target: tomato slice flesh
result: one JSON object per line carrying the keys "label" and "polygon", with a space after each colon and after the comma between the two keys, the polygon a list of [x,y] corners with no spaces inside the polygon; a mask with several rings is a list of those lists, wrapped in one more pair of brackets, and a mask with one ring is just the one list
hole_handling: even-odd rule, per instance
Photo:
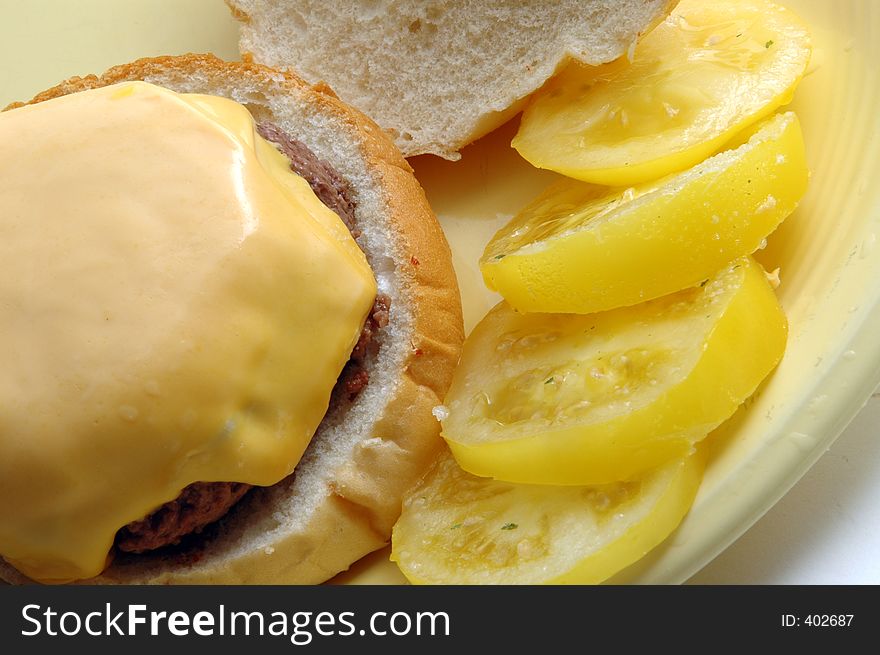
{"label": "tomato slice flesh", "polygon": [[808,65],[811,52],[810,33],[804,24],[790,11],[764,0],[731,1],[683,0],[670,16],[638,44],[631,66],[620,62],[597,68],[572,65],[546,85],[528,105],[512,144],[531,164],[599,185],[622,186],[656,179],[676,170],[683,170],[707,157],[737,132],[789,102]]}
{"label": "tomato slice flesh", "polygon": [[749,257],[730,264],[706,284],[639,305],[590,315],[518,314],[503,302],[490,312],[468,337],[445,404],[448,412],[441,431],[459,464],[470,473],[513,482],[564,485],[598,484],[633,478],[664,462],[688,454],[696,443],[734,412],[782,358],[787,334],[787,322],[762,268]]}
{"label": "tomato slice flesh", "polygon": [[733,259],[754,252],[797,205],[806,190],[809,177],[802,134],[796,115],[790,112],[768,119],[741,145],[711,158],[691,169],[658,182],[624,190],[611,190],[570,180],[555,184],[491,238],[479,263],[487,285],[501,293],[518,311],[589,313],[642,302],[700,283]]}
{"label": "tomato slice flesh", "polygon": [[392,533],[392,558],[411,582],[422,584],[588,584],[600,583],[646,554],[674,530],[690,508],[701,481],[704,465],[703,453],[673,461],[634,481],[582,487],[518,485],[473,476],[461,470],[446,450],[404,503],[402,514]]}

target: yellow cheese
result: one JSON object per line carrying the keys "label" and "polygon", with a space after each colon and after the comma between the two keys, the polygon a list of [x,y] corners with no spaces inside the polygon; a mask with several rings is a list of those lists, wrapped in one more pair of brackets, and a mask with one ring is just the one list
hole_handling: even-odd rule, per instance
{"label": "yellow cheese", "polygon": [[291,473],[328,407],[330,393],[352,349],[377,291],[371,269],[340,219],[320,202],[303,179],[290,172],[287,160],[256,133],[247,109],[227,99],[173,93],[139,81],[76,94],[0,114],[0,413],[0,555],[25,574],[40,581],[57,582],[94,576],[103,570],[117,530],[170,500],[194,481],[236,481],[269,486]]}

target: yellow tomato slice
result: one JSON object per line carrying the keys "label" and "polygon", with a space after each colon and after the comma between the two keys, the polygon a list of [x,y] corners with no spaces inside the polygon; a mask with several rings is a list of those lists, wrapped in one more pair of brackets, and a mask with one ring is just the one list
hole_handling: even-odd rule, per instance
{"label": "yellow tomato slice", "polygon": [[656,183],[625,190],[610,190],[567,179],[550,188],[495,235],[486,248],[479,264],[488,287],[498,290],[512,306],[521,311],[535,311],[588,313],[634,304],[698,284],[733,259],[757,250],[765,239],[795,207],[807,188],[808,174],[800,125],[794,113],[786,113],[766,120],[743,146],[718,154],[691,169]]}
{"label": "yellow tomato slice", "polygon": [[401,517],[393,529],[391,557],[412,583],[424,584],[598,584],[643,556],[672,533],[690,508],[701,481],[704,465],[702,452],[667,464],[638,480],[597,486],[566,487],[511,484],[473,476],[461,470],[446,450],[427,475],[405,500]]}
{"label": "yellow tomato slice", "polygon": [[632,185],[682,170],[704,159],[740,130],[789,102],[807,67],[811,50],[809,30],[792,12],[764,0],[715,1],[711,0],[683,0],[666,21],[645,37],[637,48],[631,66],[613,65],[595,68],[571,65],[536,95],[524,113],[519,131],[512,144],[529,163],[586,181],[612,186]]}
{"label": "yellow tomato slice", "polygon": [[514,482],[548,484],[595,484],[630,479],[666,461],[689,453],[697,442],[734,412],[782,358],[788,325],[762,267],[747,256],[731,264],[703,285],[635,306],[591,315],[553,314],[519,314],[502,302],[477,325],[467,340],[446,399],[442,433],[462,468],[474,474]]}

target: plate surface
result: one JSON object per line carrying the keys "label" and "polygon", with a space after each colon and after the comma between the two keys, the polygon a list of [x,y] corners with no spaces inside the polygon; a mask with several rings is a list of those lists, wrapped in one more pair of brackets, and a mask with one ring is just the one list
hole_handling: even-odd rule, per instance
{"label": "plate surface", "polygon": [[[614,578],[614,582],[669,583],[685,581],[747,529],[783,495],[828,448],[880,382],[880,184],[880,71],[872,62],[880,61],[880,4],[871,0],[784,0],[814,28],[814,61],[792,105],[803,123],[812,177],[810,189],[801,206],[771,238],[759,257],[768,269],[781,268],[780,298],[791,323],[790,341],[784,360],[753,401],[711,437],[712,458],[694,507],[678,531],[658,550]],[[27,98],[71,75],[99,72],[112,65],[143,56],[210,51],[226,58],[237,58],[236,27],[222,0],[28,0],[0,0],[0,58],[0,105]],[[516,124],[510,124],[464,150],[462,161],[452,163],[424,156],[411,161],[451,242],[464,300],[466,327],[470,328],[498,299],[484,289],[476,264],[485,243],[496,229],[557,176],[530,168],[508,145]],[[402,578],[381,550],[340,578],[348,582],[401,582]]]}

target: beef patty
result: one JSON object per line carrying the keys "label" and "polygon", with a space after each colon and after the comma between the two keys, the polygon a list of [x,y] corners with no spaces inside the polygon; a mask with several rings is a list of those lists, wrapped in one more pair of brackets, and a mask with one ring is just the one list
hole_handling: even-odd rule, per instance
{"label": "beef patty", "polygon": [[[147,516],[120,529],[116,537],[116,546],[121,552],[140,553],[179,543],[182,538],[190,534],[201,532],[205,527],[221,518],[243,497],[252,485],[235,482],[196,482],[187,486],[176,499],[169,501]],[[257,131],[262,137],[271,142],[290,160],[291,170],[306,180],[318,198],[339,216],[357,241],[360,236],[355,215],[356,205],[349,185],[330,164],[320,159],[303,143],[291,137],[273,123],[263,122],[257,125]],[[353,401],[368,383],[369,377],[365,364],[367,358],[377,350],[375,334],[388,324],[390,305],[390,297],[380,293],[363,327],[358,341],[334,388],[333,397],[337,397],[340,392]]]}

